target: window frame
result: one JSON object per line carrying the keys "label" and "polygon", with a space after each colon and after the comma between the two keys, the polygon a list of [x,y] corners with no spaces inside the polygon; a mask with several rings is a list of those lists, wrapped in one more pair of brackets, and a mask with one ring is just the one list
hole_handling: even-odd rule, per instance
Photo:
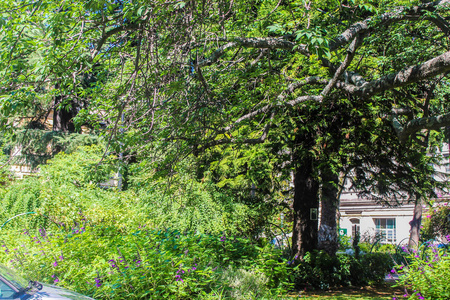
{"label": "window frame", "polygon": [[375,231],[376,235],[381,234],[381,238],[380,238],[379,242],[383,244],[394,244],[397,242],[396,231],[396,219],[395,217],[391,218],[386,217],[384,218],[373,218],[375,226]]}

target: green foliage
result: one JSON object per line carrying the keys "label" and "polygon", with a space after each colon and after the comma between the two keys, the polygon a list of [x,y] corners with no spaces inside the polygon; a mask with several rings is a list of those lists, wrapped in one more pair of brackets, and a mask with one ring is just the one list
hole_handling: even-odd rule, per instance
{"label": "green foliage", "polygon": [[351,244],[352,238],[350,236],[346,235],[341,235],[343,236],[339,236],[339,250],[344,251],[347,249],[351,248]]}
{"label": "green foliage", "polygon": [[[118,214],[117,222],[123,222],[123,226],[133,223],[143,212],[139,210],[139,202],[134,193],[119,193],[114,189],[107,189],[101,188],[101,184],[107,181],[114,176],[114,166],[108,161],[108,157],[99,165],[104,150],[99,146],[83,147],[71,154],[59,153],[45,165],[41,166],[41,171],[34,176],[18,180],[3,188],[3,197],[1,201],[0,220],[5,221],[16,215],[33,211],[38,213],[36,215],[26,216],[15,219],[5,226],[10,227],[25,226],[29,228],[47,227],[51,224],[69,224],[79,212],[88,209],[95,220],[108,219],[114,219],[116,214]],[[121,214],[122,211],[135,212],[126,217]]]}
{"label": "green foliage", "polygon": [[429,212],[425,214],[424,220],[422,224],[421,238],[426,241],[427,240],[432,240],[436,239],[440,240],[445,239],[444,237],[450,234],[450,207],[446,205],[441,205],[434,208],[431,208]]}
{"label": "green foliage", "polygon": [[335,256],[330,256],[326,253],[322,251],[315,251],[306,254],[303,261],[299,262],[295,276],[295,280],[297,287],[306,287],[320,289],[326,289],[334,287],[351,285],[360,286],[370,284],[379,284],[383,282],[386,274],[393,267],[393,262],[390,256],[384,253],[379,253],[361,254],[359,258],[350,255],[342,254]]}
{"label": "green foliage", "polygon": [[[399,273],[399,285],[407,286],[409,290],[414,291],[409,299],[448,299],[450,296],[450,258],[447,249],[437,244],[426,243],[420,247],[418,251],[413,250],[403,249],[403,254],[405,258],[402,264],[397,265],[392,271],[392,273]],[[450,241],[450,235],[446,238]]]}
{"label": "green foliage", "polygon": [[72,153],[79,147],[93,145],[101,143],[101,139],[98,135],[88,134],[68,133],[44,130],[40,129],[26,129],[24,130],[18,130],[5,138],[3,147],[5,151],[9,152],[14,157],[12,162],[19,164],[29,164],[32,169],[36,168],[40,165],[45,163],[59,152]]}
{"label": "green foliage", "polygon": [[[171,174],[162,176],[153,170],[154,165],[143,161],[138,164],[130,166],[130,190],[135,191],[148,214],[148,216],[158,227],[173,228],[183,231],[218,234],[224,232],[228,234],[241,234],[247,236],[255,236],[270,219],[272,215],[271,208],[258,201],[253,202],[247,201],[250,197],[250,190],[242,186],[251,184],[246,176],[240,180],[234,178],[234,183],[242,189],[222,185],[223,181],[214,180],[213,172],[208,170],[203,173],[195,168],[195,161],[191,158],[186,158],[174,167]],[[226,178],[232,171],[216,172]],[[222,167],[227,168],[229,162],[224,162]],[[241,164],[235,160],[234,164]],[[247,193],[246,198],[241,195]]]}
{"label": "green foliage", "polygon": [[[210,180],[196,181],[189,172],[188,161],[185,168],[180,165],[171,180],[149,180],[147,171],[138,170],[145,164],[132,165],[130,169],[133,175],[129,190],[120,192],[113,188],[103,189],[100,184],[114,175],[114,158],[108,156],[98,165],[104,151],[101,146],[82,147],[70,154],[61,152],[41,167],[41,173],[15,182],[5,188],[0,218],[4,220],[24,212],[35,211],[36,214],[21,216],[6,224],[0,233],[6,251],[0,260],[9,262],[28,276],[50,283],[54,282],[101,299],[146,298],[214,298],[213,294],[221,292],[225,297],[246,299],[253,296],[270,297],[291,288],[292,268],[285,260],[280,260],[281,252],[268,245],[259,248],[247,238],[233,237],[231,233],[251,234],[255,227],[252,223],[260,214],[243,203],[236,202],[213,184]],[[257,277],[262,277],[261,281],[253,281]]]}
{"label": "green foliage", "polygon": [[[36,209],[41,207],[41,201],[40,197],[41,189],[41,183],[36,177],[29,177],[29,178],[11,185],[11,186],[2,191],[3,195],[1,202],[0,217],[0,222],[6,222],[8,219],[20,214],[28,212],[34,212]],[[48,220],[44,217],[40,217],[29,219],[24,223],[28,226],[34,227],[45,226]],[[14,221],[7,226],[12,226],[18,221]],[[22,223],[24,220],[20,220]]]}
{"label": "green foliage", "polygon": [[[278,252],[273,249],[256,247],[247,239],[226,236],[185,234],[172,230],[158,231],[142,226],[138,228],[120,228],[105,222],[92,226],[92,220],[86,217],[77,227],[60,230],[10,231],[1,233],[2,251],[0,258],[28,277],[51,283],[55,283],[86,294],[92,295],[98,299],[184,299],[202,298],[222,289],[223,293],[237,299],[245,299],[250,296],[264,296],[281,292],[289,279],[287,275],[292,272],[286,262],[274,263],[267,260],[268,256],[276,256]],[[275,272],[263,272],[273,267]],[[263,278],[256,282],[253,278]]]}

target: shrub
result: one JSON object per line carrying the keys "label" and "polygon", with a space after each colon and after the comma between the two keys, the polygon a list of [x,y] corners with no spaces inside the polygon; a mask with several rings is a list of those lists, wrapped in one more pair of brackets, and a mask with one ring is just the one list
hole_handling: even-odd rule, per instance
{"label": "shrub", "polygon": [[310,287],[318,289],[327,289],[333,287],[353,285],[358,286],[370,284],[375,284],[383,282],[385,275],[393,267],[393,262],[388,254],[380,253],[363,254],[358,258],[345,254],[339,254],[333,257],[322,251],[314,251],[305,255],[304,260],[298,263],[296,274],[296,284],[298,288]]}
{"label": "shrub", "polygon": [[450,207],[445,205],[435,208],[431,211],[425,216],[423,224],[423,228],[421,234],[423,240],[441,239],[445,240],[445,236],[450,234],[450,222],[449,218],[450,212]]}
{"label": "shrub", "polygon": [[98,223],[94,225],[86,216],[77,226],[64,230],[48,230],[42,229],[34,231],[25,229],[20,232],[13,230],[0,232],[3,251],[0,255],[0,260],[17,269],[27,277],[50,283],[61,285],[85,294],[92,295],[98,299],[190,299],[216,293],[221,290],[223,294],[228,296],[239,295],[243,297],[269,295],[285,292],[292,269],[285,260],[275,261],[274,257],[279,257],[280,252],[272,247],[259,248],[251,243],[248,239],[218,235],[190,234],[172,230],[153,230],[143,226],[134,229]]}
{"label": "shrub", "polygon": [[164,231],[140,230],[129,233],[114,227],[91,226],[84,224],[79,228],[75,228],[70,232],[59,232],[53,233],[42,231],[38,234],[31,234],[25,231],[23,235],[35,242],[29,243],[22,239],[23,248],[10,240],[3,244],[10,264],[24,271],[28,275],[45,282],[54,282],[101,299],[124,299],[148,297],[163,298],[180,298],[208,290],[208,286],[214,282],[214,269],[221,266],[218,262],[227,261],[232,257],[236,262],[239,255],[246,253],[246,247],[241,243],[235,243],[240,246],[235,248],[233,243],[219,240],[221,237],[188,235],[183,235],[176,231]]}
{"label": "shrub", "polygon": [[[400,273],[400,277],[399,285],[403,285],[413,292],[410,299],[450,299],[450,257],[448,256],[447,249],[432,244],[426,243],[418,251],[412,250],[412,253],[404,247],[404,254],[405,258],[402,264],[397,265],[392,271],[392,273]],[[450,235],[446,237],[450,240]],[[405,297],[409,295],[405,294]]]}

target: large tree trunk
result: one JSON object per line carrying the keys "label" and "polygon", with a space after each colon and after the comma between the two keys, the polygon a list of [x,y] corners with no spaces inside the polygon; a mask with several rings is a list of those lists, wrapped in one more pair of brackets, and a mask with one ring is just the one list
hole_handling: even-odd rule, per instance
{"label": "large tree trunk", "polygon": [[409,223],[411,227],[410,232],[410,236],[408,246],[410,248],[417,248],[419,244],[420,234],[420,230],[422,215],[422,204],[421,197],[417,197],[415,204],[414,210],[413,217],[412,221]]}
{"label": "large tree trunk", "polygon": [[63,96],[55,96],[55,103],[53,113],[53,131],[56,131],[69,133],[75,131],[75,127],[72,120],[76,115],[76,110],[75,103],[71,103],[71,106],[67,108],[61,107],[60,108],[60,104],[63,100]]}
{"label": "large tree trunk", "polygon": [[318,212],[319,202],[318,195],[319,185],[316,178],[314,176],[314,159],[310,157],[297,159],[294,180],[294,201],[293,206],[294,218],[292,242],[293,248],[293,254],[298,257],[302,257],[307,252],[317,249],[318,223]]}
{"label": "large tree trunk", "polygon": [[320,225],[318,235],[318,249],[321,249],[325,251],[330,255],[334,256],[339,248],[338,240],[337,217],[339,206],[339,190],[338,188],[339,176],[332,173],[332,171],[327,169],[323,171],[322,178],[321,209]]}

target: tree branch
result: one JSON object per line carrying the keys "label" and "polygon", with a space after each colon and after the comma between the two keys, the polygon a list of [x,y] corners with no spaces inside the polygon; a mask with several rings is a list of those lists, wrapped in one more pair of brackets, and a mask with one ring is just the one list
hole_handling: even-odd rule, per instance
{"label": "tree branch", "polygon": [[343,82],[337,83],[337,87],[342,88],[351,94],[357,96],[362,96],[367,97],[378,93],[407,85],[415,82],[433,77],[448,71],[450,71],[450,51],[448,51],[419,65],[409,67],[399,72],[387,75],[375,80],[365,83],[358,87],[354,85],[342,83]]}
{"label": "tree branch", "polygon": [[202,152],[207,149],[216,146],[226,144],[236,143],[243,144],[251,144],[251,145],[263,143],[266,139],[272,125],[275,114],[275,112],[272,112],[271,115],[270,120],[265,126],[263,132],[259,138],[251,139],[245,139],[241,140],[233,138],[229,138],[217,140],[213,140],[205,144],[200,148],[200,152]]}
{"label": "tree branch", "polygon": [[[434,2],[428,3],[410,8],[406,8],[402,7],[393,12],[386,13],[376,17],[376,26],[369,24],[375,21],[373,17],[352,25],[346,30],[335,38],[329,42],[330,51],[335,51],[339,48],[347,44],[358,36],[364,37],[376,28],[389,25],[389,24],[403,20],[420,18],[426,11],[435,11],[438,7],[449,4],[450,0],[442,0]],[[221,56],[223,56],[227,49],[237,47],[253,48],[272,49],[282,49],[299,52],[305,55],[310,55],[306,44],[297,44],[289,40],[285,37],[279,38],[241,38],[237,37],[232,39],[218,39],[215,41],[225,41],[227,43],[213,52],[211,56],[198,62],[199,67],[208,66],[218,61]],[[436,24],[439,28],[445,32],[446,25],[438,18],[427,18]]]}
{"label": "tree branch", "polygon": [[309,55],[306,45],[300,45],[294,50],[296,43],[286,40],[282,38],[234,38],[223,46],[214,51],[211,57],[201,60],[198,64],[199,67],[208,66],[218,61],[220,57],[224,54],[227,49],[237,47],[253,48],[272,49],[282,49],[299,52],[306,55]]}
{"label": "tree branch", "polygon": [[[450,4],[450,0],[442,0],[438,1],[432,2],[406,9],[403,7],[398,8],[395,12],[389,12],[376,17],[377,22],[376,25],[377,28],[388,25],[392,23],[407,19],[416,19],[422,15],[427,11],[434,11],[438,8]],[[345,31],[340,35],[333,39],[330,43],[330,51],[334,51],[340,47],[348,43],[358,35],[364,35],[369,33],[374,27],[369,25],[370,23],[374,21],[374,18],[369,18],[363,21],[359,22],[352,25]]]}
{"label": "tree branch", "polygon": [[96,47],[91,56],[93,58],[99,53],[103,45],[107,40],[110,37],[120,32],[139,28],[140,23],[130,23],[132,24],[122,25],[114,28],[108,31],[104,34],[102,36],[98,42]]}
{"label": "tree branch", "polygon": [[324,97],[326,97],[332,89],[341,75],[342,75],[345,70],[349,65],[353,59],[355,54],[356,50],[361,43],[362,41],[361,37],[359,35],[355,37],[355,38],[347,51],[347,54],[344,60],[338,68],[335,73],[333,77],[329,82],[326,87],[322,90],[321,95]]}
{"label": "tree branch", "polygon": [[237,119],[233,124],[229,126],[224,128],[223,133],[230,130],[243,121],[251,118],[259,114],[268,112],[275,107],[279,107],[287,105],[292,106],[305,101],[312,100],[317,102],[321,102],[323,98],[322,96],[308,96],[310,95],[298,97],[294,100],[288,102],[284,102],[289,94],[291,94],[297,89],[305,85],[310,84],[326,84],[329,82],[327,80],[320,77],[315,76],[311,76],[304,79],[304,80],[290,84],[285,91],[280,94],[277,98],[277,104],[269,104],[262,107],[246,114]]}
{"label": "tree branch", "polygon": [[414,119],[406,123],[403,127],[395,117],[392,121],[394,128],[396,131],[398,136],[401,141],[405,141],[408,137],[416,132],[424,129],[431,130],[439,130],[443,127],[450,126],[450,114],[445,114],[443,115]]}

